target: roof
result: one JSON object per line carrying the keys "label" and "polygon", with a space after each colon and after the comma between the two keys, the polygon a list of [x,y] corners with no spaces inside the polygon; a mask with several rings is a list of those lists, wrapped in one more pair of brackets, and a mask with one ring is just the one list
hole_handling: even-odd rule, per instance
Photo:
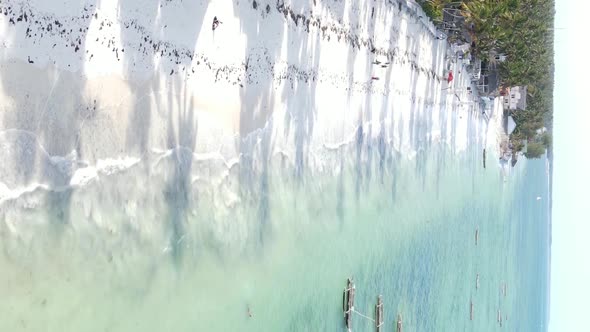
{"label": "roof", "polygon": [[516,124],[512,116],[508,116],[507,118],[506,133],[510,136],[515,129],[516,127]]}
{"label": "roof", "polygon": [[500,84],[499,76],[499,72],[496,70],[490,70],[488,73],[488,85],[489,91],[493,92],[494,91],[499,88],[499,82]]}
{"label": "roof", "polygon": [[478,89],[481,95],[489,95],[495,92],[499,87],[499,74],[497,70],[486,70],[482,69],[482,73],[479,79],[478,84]]}

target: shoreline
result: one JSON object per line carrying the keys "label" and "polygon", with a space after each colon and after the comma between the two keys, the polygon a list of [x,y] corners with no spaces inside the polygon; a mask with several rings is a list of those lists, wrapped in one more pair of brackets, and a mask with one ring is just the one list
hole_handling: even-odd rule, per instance
{"label": "shoreline", "polygon": [[[338,4],[329,3],[307,9],[329,14],[327,18],[362,35],[382,36],[381,31],[398,32],[401,37],[376,39],[376,47],[390,46],[389,51],[377,56],[363,44],[354,44],[354,38],[340,41],[316,27],[304,28],[296,24],[300,18],[292,20],[273,8],[262,17],[266,24],[282,27],[283,31],[263,31],[253,46],[247,32],[230,35],[232,30],[250,29],[244,22],[260,14],[243,4],[232,9],[244,14],[244,18],[224,19],[213,40],[206,25],[199,31],[195,49],[206,50],[204,57],[218,61],[205,64],[194,58],[171,64],[149,66],[145,73],[134,78],[133,60],[151,58],[131,48],[134,32],[117,47],[126,48],[125,52],[110,52],[106,47],[80,41],[82,49],[100,49],[89,63],[76,60],[77,51],[62,59],[72,64],[59,66],[48,63],[66,50],[36,43],[36,38],[12,39],[13,49],[4,45],[0,65],[0,108],[5,109],[0,121],[0,133],[15,129],[33,133],[35,140],[24,139],[27,149],[3,153],[2,157],[9,161],[5,167],[16,180],[12,183],[4,183],[4,192],[18,192],[35,183],[52,188],[77,183],[76,179],[85,178],[89,164],[98,170],[100,161],[154,158],[154,151],[171,151],[183,147],[197,155],[218,155],[226,165],[231,160],[249,159],[258,164],[280,155],[294,167],[324,167],[314,160],[313,153],[358,144],[383,144],[410,159],[415,158],[421,149],[415,142],[444,141],[456,151],[463,151],[472,139],[468,131],[483,131],[481,121],[468,106],[454,99],[455,90],[444,91],[447,82],[441,82],[446,60],[446,43],[435,41],[430,32],[407,6],[401,12],[394,6],[340,8]],[[86,41],[96,37],[108,39],[118,30],[130,29],[130,22],[137,22],[134,31],[145,31],[140,23],[152,22],[147,12],[119,13],[78,3],[72,8],[72,29],[80,24],[75,8],[79,7],[86,23]],[[61,11],[61,7],[46,8],[36,0],[25,5],[28,12]],[[181,24],[186,15],[177,4],[167,4],[162,15],[180,15]],[[3,31],[25,29],[24,21],[14,24],[7,22],[9,15],[0,18]],[[455,61],[456,79],[454,84],[469,84]],[[338,21],[329,16],[338,10],[351,12]],[[235,40],[230,49],[221,52],[220,41]],[[294,1],[282,8],[297,8],[305,13],[306,7]],[[162,43],[170,46],[172,35],[164,35]],[[97,62],[100,70],[115,70],[110,74],[93,71]],[[181,44],[193,37],[180,35],[176,37]],[[86,69],[71,71],[75,63]],[[152,34],[168,25],[154,26]],[[18,144],[18,137],[4,144]],[[230,10],[214,2],[214,8]],[[45,35],[44,43],[52,43],[52,39]],[[50,173],[38,165],[49,165]],[[233,68],[247,54],[246,61]],[[66,31],[67,23],[60,23]]]}

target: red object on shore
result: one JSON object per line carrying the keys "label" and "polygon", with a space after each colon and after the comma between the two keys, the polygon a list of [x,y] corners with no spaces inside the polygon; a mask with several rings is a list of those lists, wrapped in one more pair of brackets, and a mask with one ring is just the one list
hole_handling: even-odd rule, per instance
{"label": "red object on shore", "polygon": [[448,76],[447,80],[449,84],[453,79],[454,78],[452,70],[451,72],[450,70]]}

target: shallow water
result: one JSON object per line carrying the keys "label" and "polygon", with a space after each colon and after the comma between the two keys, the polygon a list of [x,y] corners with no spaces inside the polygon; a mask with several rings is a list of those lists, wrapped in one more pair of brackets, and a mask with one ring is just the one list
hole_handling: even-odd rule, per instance
{"label": "shallow water", "polygon": [[[342,292],[347,277],[354,276],[357,292],[355,309],[372,318],[377,295],[384,296],[386,330],[393,328],[396,315],[401,314],[407,331],[489,331],[497,329],[497,310],[501,310],[506,330],[538,331],[545,310],[546,260],[546,217],[546,201],[535,201],[537,195],[546,197],[544,162],[522,160],[506,178],[489,155],[487,170],[481,167],[482,142],[474,137],[466,151],[456,152],[445,142],[414,140],[418,153],[411,159],[376,141],[354,142],[339,149],[314,152],[324,168],[296,170],[277,155],[260,164],[244,160],[224,171],[211,160],[195,161],[187,150],[179,149],[141,161],[125,170],[101,177],[85,186],[55,191],[36,190],[2,206],[5,222],[0,224],[0,290],[3,299],[0,303],[0,331],[238,331],[343,331]],[[373,323],[356,314],[353,318],[353,331],[373,331]],[[474,303],[474,321],[469,320],[469,301]],[[480,289],[475,288],[476,274],[480,274]],[[480,234],[478,246],[474,240],[476,228]],[[501,293],[503,283],[507,284],[507,296]],[[246,314],[250,306],[253,318]]]}

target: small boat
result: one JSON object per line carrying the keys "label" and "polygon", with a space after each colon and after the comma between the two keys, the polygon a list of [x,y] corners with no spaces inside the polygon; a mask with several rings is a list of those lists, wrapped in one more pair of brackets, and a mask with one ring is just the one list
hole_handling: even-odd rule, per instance
{"label": "small boat", "polygon": [[346,326],[349,331],[351,330],[352,322],[351,323],[352,317],[352,313],[354,310],[354,296],[355,288],[354,284],[350,278],[348,278],[347,283],[347,288],[344,289],[343,296],[343,307],[344,321]]}
{"label": "small boat", "polygon": [[382,330],[383,322],[384,318],[383,311],[383,304],[382,297],[383,296],[379,295],[376,306],[375,307],[375,318],[376,330],[377,332],[381,332]]}
{"label": "small boat", "polygon": [[472,301],[470,301],[470,320],[473,320],[474,316],[474,305]]}
{"label": "small boat", "polygon": [[476,289],[479,289],[480,283],[479,272],[476,276]]}
{"label": "small boat", "polygon": [[475,243],[476,247],[478,245],[479,235],[479,230],[480,229],[476,228],[475,235]]}
{"label": "small boat", "polygon": [[396,332],[402,332],[403,327],[402,318],[401,314],[398,314],[397,322],[396,327]]}

